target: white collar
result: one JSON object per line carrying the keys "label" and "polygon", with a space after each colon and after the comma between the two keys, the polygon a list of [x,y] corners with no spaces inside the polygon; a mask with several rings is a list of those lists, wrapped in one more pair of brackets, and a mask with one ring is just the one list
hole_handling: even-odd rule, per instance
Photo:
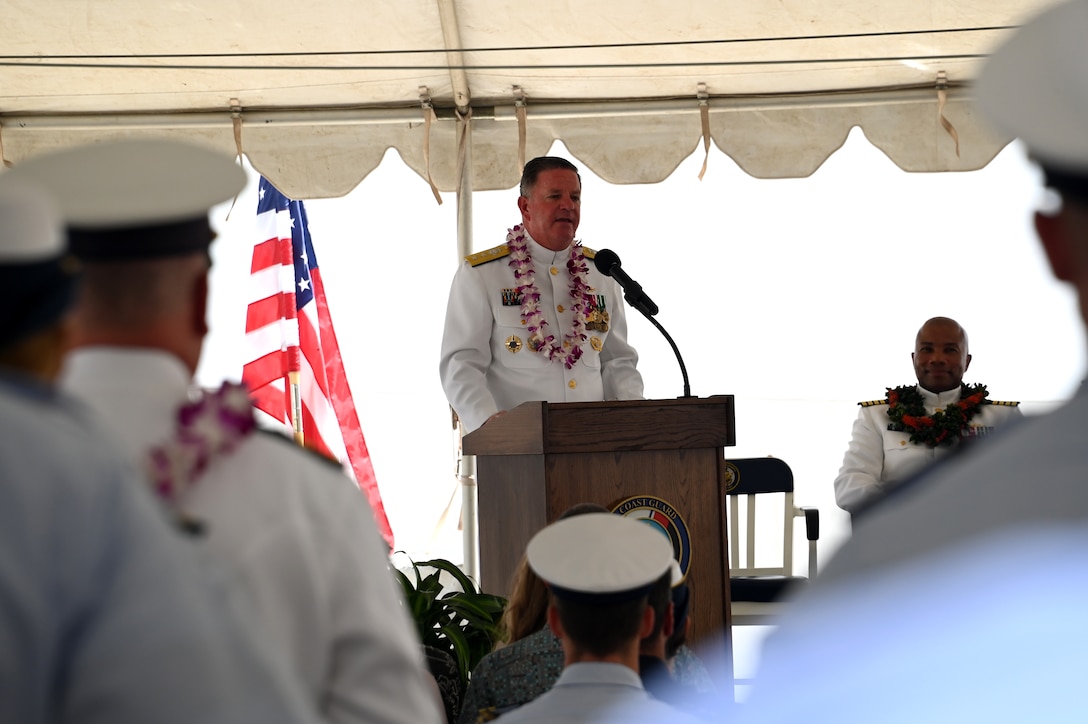
{"label": "white collar", "polygon": [[556,687],[565,684],[595,684],[628,686],[640,689],[644,688],[638,673],[623,664],[603,662],[580,662],[567,665],[556,682]]}
{"label": "white collar", "polygon": [[944,408],[960,399],[962,387],[958,386],[952,390],[945,391],[940,393],[935,393],[923,388],[920,384],[915,387],[921,395],[923,400],[923,404],[927,407]]}
{"label": "white collar", "polygon": [[574,244],[574,242],[563,250],[559,251],[555,251],[545,247],[535,240],[526,229],[525,236],[528,243],[529,252],[532,259],[551,265],[564,264],[569,257],[571,248]]}

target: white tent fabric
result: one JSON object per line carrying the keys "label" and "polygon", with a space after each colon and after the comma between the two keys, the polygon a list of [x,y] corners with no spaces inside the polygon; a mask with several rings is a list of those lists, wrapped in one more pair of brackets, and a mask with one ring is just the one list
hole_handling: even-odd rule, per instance
{"label": "white tent fabric", "polygon": [[5,50],[0,59],[0,144],[9,164],[50,148],[122,135],[165,134],[197,140],[233,151],[240,145],[256,169],[294,198],[336,197],[348,193],[395,147],[406,164],[441,190],[511,188],[520,176],[519,158],[543,154],[559,138],[583,164],[611,183],[660,182],[707,139],[756,178],[809,176],[859,125],[870,140],[906,171],[955,171],[982,168],[1010,139],[994,134],[972,110],[969,88],[980,60],[1016,25],[1055,0],[787,0],[573,1],[534,3],[517,0],[268,0],[147,2],[143,0],[4,0]]}

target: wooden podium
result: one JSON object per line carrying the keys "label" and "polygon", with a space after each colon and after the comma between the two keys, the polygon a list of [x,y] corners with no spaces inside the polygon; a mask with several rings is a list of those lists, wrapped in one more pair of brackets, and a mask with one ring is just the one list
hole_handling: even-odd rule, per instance
{"label": "wooden podium", "polygon": [[[567,403],[528,402],[521,405],[462,438],[463,453],[476,455],[481,585],[488,592],[509,596],[512,576],[531,536],[576,503],[593,502],[613,509],[622,502],[645,495],[657,506],[664,500],[671,509],[660,512],[680,518],[662,521],[667,526],[687,528],[691,553],[689,572],[693,594],[692,639],[716,679],[725,675],[732,684],[729,601],[728,538],[724,514],[726,497],[721,483],[725,447],[735,445],[733,396],[726,395],[703,398]],[[704,640],[716,651],[707,651],[697,644]]]}

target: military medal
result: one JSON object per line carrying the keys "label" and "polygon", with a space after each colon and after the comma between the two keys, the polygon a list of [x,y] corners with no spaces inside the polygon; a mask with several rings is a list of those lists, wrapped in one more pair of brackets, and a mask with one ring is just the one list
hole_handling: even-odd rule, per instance
{"label": "military medal", "polygon": [[590,344],[593,350],[599,352],[602,350],[603,344],[600,338],[596,336],[590,337]]}
{"label": "military medal", "polygon": [[585,297],[587,310],[586,317],[586,329],[603,333],[608,331],[610,318],[609,314],[606,310],[606,303],[605,296],[600,294],[590,294]]}
{"label": "military medal", "polygon": [[509,288],[505,288],[501,290],[501,298],[502,306],[508,307],[511,306],[521,306],[521,295],[519,294],[517,289]]}
{"label": "military medal", "polygon": [[523,348],[523,342],[517,335],[511,335],[505,340],[504,345],[511,353],[517,353]]}

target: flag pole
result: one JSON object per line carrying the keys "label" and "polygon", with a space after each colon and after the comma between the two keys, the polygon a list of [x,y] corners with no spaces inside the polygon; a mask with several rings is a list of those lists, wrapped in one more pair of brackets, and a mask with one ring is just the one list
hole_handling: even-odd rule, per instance
{"label": "flag pole", "polygon": [[288,379],[290,387],[294,439],[298,445],[303,446],[305,442],[302,421],[302,405],[300,391],[300,372],[296,370],[288,372]]}

